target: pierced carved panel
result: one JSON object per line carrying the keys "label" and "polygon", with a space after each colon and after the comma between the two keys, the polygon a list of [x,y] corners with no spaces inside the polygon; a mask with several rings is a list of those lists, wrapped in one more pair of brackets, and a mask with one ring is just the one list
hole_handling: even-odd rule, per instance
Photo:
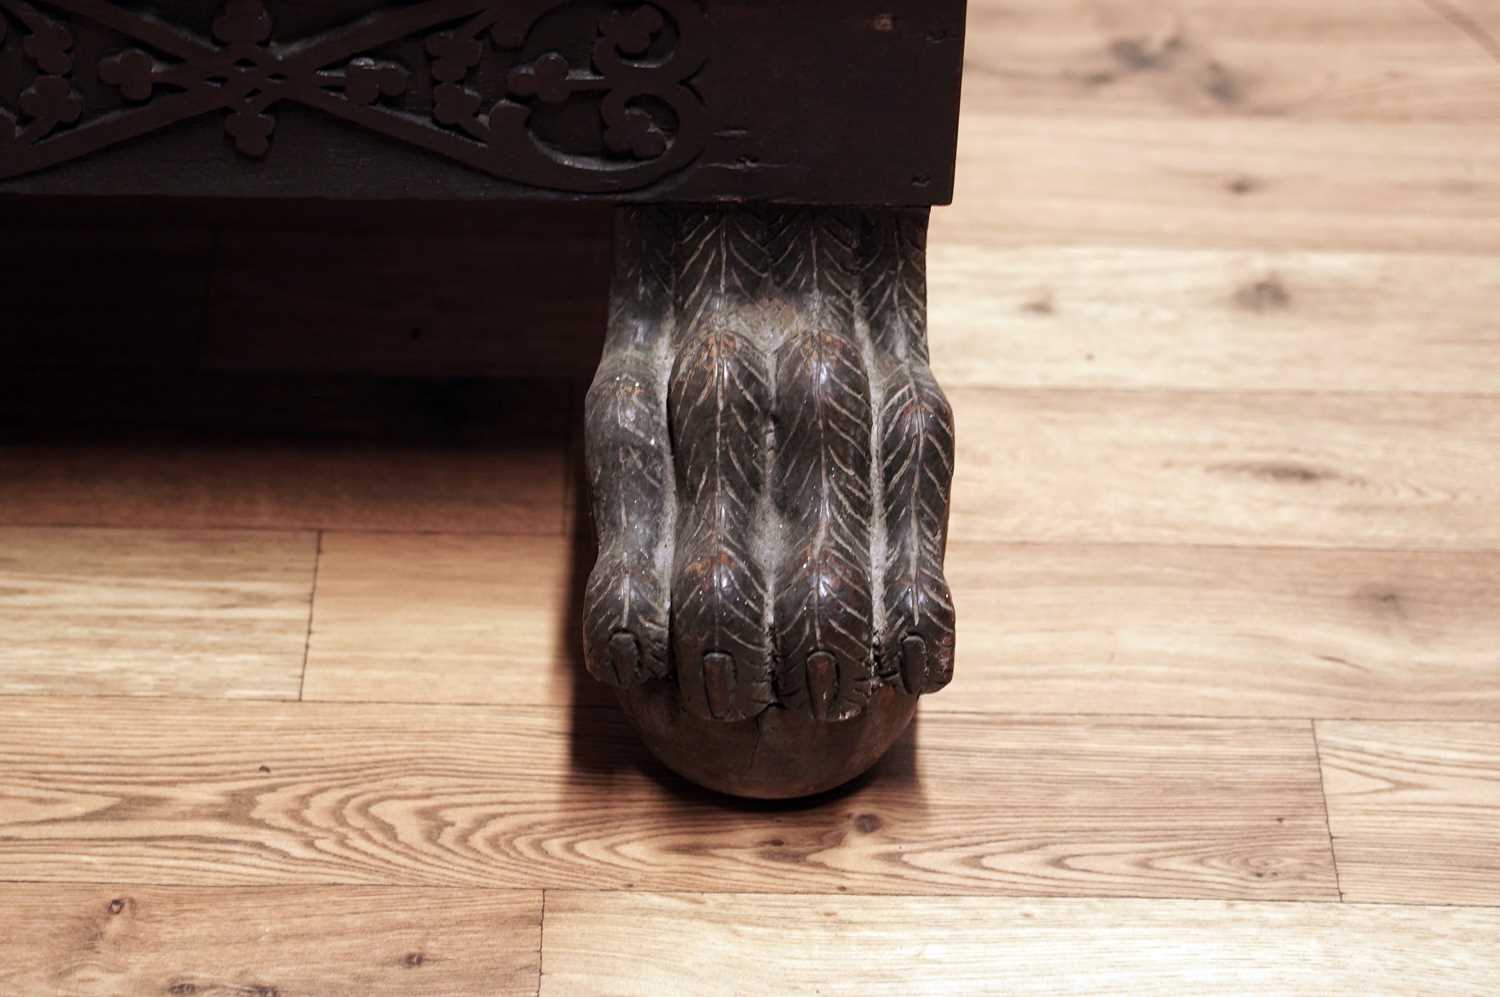
{"label": "pierced carved panel", "polygon": [[198,22],[165,19],[142,5],[91,0],[0,0],[0,179],[30,174],[209,114],[222,117],[225,140],[247,161],[298,152],[277,147],[277,110],[295,104],[522,185],[573,193],[608,193],[641,189],[689,165],[702,153],[708,129],[706,108],[690,82],[708,59],[707,25],[697,0],[444,0],[391,4],[361,15],[355,6],[340,21],[316,17],[303,7],[252,0],[226,0]]}

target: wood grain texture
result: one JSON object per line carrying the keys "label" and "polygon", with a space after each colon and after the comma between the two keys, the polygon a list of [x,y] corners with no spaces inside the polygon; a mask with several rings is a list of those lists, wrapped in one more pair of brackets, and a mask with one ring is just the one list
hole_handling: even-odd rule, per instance
{"label": "wood grain texture", "polygon": [[[1309,5],[1298,0],[1259,0],[1252,6],[1217,0],[1015,0],[971,3],[964,91],[967,108],[1081,112],[1107,116],[1286,118],[1315,122],[1325,119],[1378,121],[1394,127],[1415,120],[1488,122],[1499,109],[1493,55],[1456,25],[1435,14],[1440,3],[1384,0]],[[1491,33],[1500,32],[1500,18],[1488,0],[1440,0],[1441,6],[1459,9]]]}
{"label": "wood grain texture", "polygon": [[1022,714],[1145,714],[1416,719],[1500,720],[1500,554],[1422,553],[1190,546],[961,544],[950,548],[949,573],[967,620],[960,644],[960,676],[951,696],[933,698],[925,710],[986,710]]}
{"label": "wood grain texture", "polygon": [[[948,571],[961,617],[958,678],[870,780],[806,807],[734,806],[661,772],[577,661],[577,606],[589,543],[563,535],[565,388],[353,386],[337,374],[431,377],[571,368],[599,346],[607,218],[542,213],[518,226],[492,206],[141,204],[0,203],[4,344],[11,363],[255,371],[252,388],[222,373],[193,380],[6,371],[0,392],[0,689],[0,719],[0,882],[0,916],[0,993],[161,993],[181,982],[215,993],[535,993],[538,898],[548,887],[544,993],[1489,993],[1500,896],[1500,660],[1496,660],[1500,189],[1498,8],[1487,0],[971,0],[959,206],[933,215],[931,365],[954,399],[960,448]],[[306,693],[335,703],[185,702],[270,676],[244,664],[290,657],[263,613],[291,612],[276,572],[304,528],[326,527]],[[79,545],[92,531],[15,529],[53,523],[167,527]],[[183,527],[255,526],[231,556]]]}
{"label": "wood grain texture", "polygon": [[0,521],[9,525],[165,528],[346,529],[554,534],[561,530],[570,385],[527,381],[432,382],[277,375],[132,374],[106,370],[32,375],[10,371],[0,384]]}
{"label": "wood grain texture", "polygon": [[1344,898],[1350,901],[1381,901],[1500,906],[1500,723],[1365,723],[1318,721],[1317,728],[1330,817]]}
{"label": "wood grain texture", "polygon": [[1493,318],[1493,303],[1500,294],[1500,263],[1492,256],[1113,247],[987,247],[974,243],[984,233],[977,227],[949,233],[965,242],[935,242],[931,249],[933,366],[946,385],[1205,390],[1490,393],[1500,381],[1500,326]]}
{"label": "wood grain texture", "polygon": [[[952,694],[930,699],[926,712],[1180,715],[1484,720],[1500,718],[1496,582],[1500,567],[1494,554],[1357,551],[1180,545],[1055,545],[960,542],[949,547],[949,575],[967,617],[959,653],[964,671]],[[325,534],[305,692],[306,699],[486,703],[529,706],[610,705],[609,693],[578,675],[573,614],[588,538],[355,535]]]}
{"label": "wood grain texture", "polygon": [[318,596],[308,652],[304,699],[315,700],[490,703],[506,705],[569,705],[576,698],[595,705],[612,701],[608,691],[584,679],[577,657],[577,589],[585,540],[561,537],[365,534],[331,532],[324,535],[318,575]]}
{"label": "wood grain texture", "polygon": [[541,901],[540,893],[376,888],[306,888],[218,889],[93,885],[0,884],[0,934],[11,942],[0,966],[0,989],[7,993],[64,997],[143,997],[161,995],[245,995],[249,997],[295,997],[306,994],[352,997],[418,994],[445,997],[474,994],[533,995],[538,987]]}
{"label": "wood grain texture", "polygon": [[1500,479],[1500,399],[1490,397],[1071,391],[1014,391],[961,389],[951,393],[960,429],[952,533],[955,540],[1187,543],[1464,550],[1500,546],[1500,501],[1492,484]]}
{"label": "wood grain texture", "polygon": [[1048,114],[980,110],[966,113],[959,155],[957,209],[934,214],[934,245],[969,243],[987,246],[1080,245],[1378,251],[1492,254],[1500,247],[1500,133],[1466,123],[1419,120],[1398,124],[1333,120],[1311,123],[1271,116],[1248,118],[1103,117],[1074,110]]}
{"label": "wood grain texture", "polygon": [[302,670],[316,554],[316,536],[312,533],[176,531],[46,530],[0,526],[0,694],[221,696],[239,698],[296,699]]}
{"label": "wood grain texture", "polygon": [[1328,900],[1336,897],[1313,740],[1307,722],[1016,720],[928,716],[867,781],[846,793],[799,806],[732,806],[647,766],[637,736],[614,711],[160,701],[149,713],[124,700],[0,699],[0,870],[13,879],[202,885],[325,883],[711,891],[1218,897]]}
{"label": "wood grain texture", "polygon": [[1230,994],[1275,993],[1449,994],[1487,992],[1500,970],[1492,939],[1500,929],[1500,911],[1257,903],[812,896],[698,896],[567,892],[548,895],[543,997],[684,993],[715,995],[1104,994]]}
{"label": "wood grain texture", "polygon": [[279,448],[199,446],[33,446],[0,447],[0,505],[8,522],[30,525],[283,529],[443,530],[465,532],[554,533],[561,529],[562,453],[444,452],[427,448],[350,448],[307,445]]}

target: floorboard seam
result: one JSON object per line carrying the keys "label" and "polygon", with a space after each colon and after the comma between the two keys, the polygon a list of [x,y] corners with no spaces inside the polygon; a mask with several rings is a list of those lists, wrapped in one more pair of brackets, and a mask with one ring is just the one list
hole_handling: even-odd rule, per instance
{"label": "floorboard seam", "polygon": [[545,928],[546,910],[548,890],[544,888],[541,892],[541,911],[539,921],[537,997],[541,997],[543,985],[545,958]]}
{"label": "floorboard seam", "polygon": [[1444,20],[1464,34],[1495,62],[1500,63],[1500,42],[1477,20],[1445,0],[1421,0],[1425,5],[1436,13]]}
{"label": "floorboard seam", "polygon": [[[494,710],[501,707],[546,712],[620,713],[620,708],[614,703],[506,702],[498,700],[459,700],[322,698],[307,700],[271,696],[229,697],[217,695],[106,693],[84,693],[70,694],[0,691],[0,709],[24,701],[49,701],[130,703],[223,704],[246,707],[264,707],[301,702],[332,707],[384,706],[390,707],[475,710]],[[1011,722],[1118,721],[1141,725],[1159,721],[1188,721],[1204,723],[1238,722],[1293,725],[1307,722],[1307,714],[1244,714],[1113,712],[1023,712],[964,709],[924,708],[923,716],[936,720],[944,718],[982,719]],[[1386,725],[1500,726],[1500,720],[1467,717],[1413,716],[1391,717],[1357,714],[1319,716],[1318,722],[1355,723]]]}
{"label": "floorboard seam", "polygon": [[305,637],[303,662],[299,682],[297,701],[303,701],[308,664],[310,657],[310,649],[313,631],[316,598],[319,572],[323,550],[324,531],[319,530],[316,535],[314,563],[309,598],[307,629]]}
{"label": "floorboard seam", "polygon": [[[1440,557],[1492,557],[1500,555],[1500,543],[1457,546],[1413,544],[1378,545],[1298,543],[1240,543],[1206,540],[1158,540],[1030,539],[1023,537],[983,537],[955,538],[950,541],[950,552],[967,547],[1038,549],[1151,550],[1173,548],[1183,550],[1294,554],[1325,556],[1330,554],[1409,555]],[[576,537],[593,540],[588,529],[524,530],[423,527],[384,528],[331,526],[299,521],[281,525],[248,522],[182,526],[166,522],[123,523],[103,521],[29,521],[23,518],[0,523],[0,530],[29,531],[96,531],[185,534],[194,533],[259,533],[270,534],[331,533],[343,536],[488,538],[509,539]],[[577,508],[585,496],[579,490],[574,493],[572,508]]]}
{"label": "floorboard seam", "polygon": [[1321,795],[1324,808],[1325,821],[1328,837],[1330,860],[1335,876],[1335,881],[1340,903],[1345,901],[1337,859],[1337,853],[1331,823],[1331,811],[1328,801],[1324,764],[1321,754],[1321,748],[1317,731],[1317,719],[1308,720],[1317,762]]}
{"label": "floorboard seam", "polygon": [[117,880],[71,880],[0,877],[0,887],[46,887],[62,889],[106,888],[135,888],[187,893],[217,892],[229,894],[262,892],[372,890],[397,894],[405,892],[450,892],[513,895],[559,892],[577,895],[696,897],[725,897],[846,900],[850,898],[875,901],[910,900],[971,900],[1001,903],[1056,902],[1068,903],[1091,902],[1126,905],[1149,904],[1300,906],[1337,906],[1351,908],[1395,908],[1425,910],[1471,910],[1500,912],[1500,903],[1396,900],[1368,900],[1340,901],[1331,899],[1229,895],[1212,896],[1072,893],[1062,894],[967,891],[919,893],[800,892],[735,889],[712,891],[670,888],[662,889],[557,886],[544,888],[509,886],[349,882],[234,884],[169,882],[121,882]]}

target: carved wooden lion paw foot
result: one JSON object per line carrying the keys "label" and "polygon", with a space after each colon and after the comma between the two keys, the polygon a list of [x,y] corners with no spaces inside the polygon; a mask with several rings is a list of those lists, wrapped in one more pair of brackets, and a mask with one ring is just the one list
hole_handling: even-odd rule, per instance
{"label": "carved wooden lion paw foot", "polygon": [[[659,755],[693,779],[751,795],[795,795],[842,782],[879,757],[909,721],[916,696],[945,687],[953,673],[955,620],[943,566],[954,455],[952,411],[927,366],[925,260],[926,211],[768,208],[626,209],[619,215],[610,335],[587,403],[588,462],[600,552],[586,595],[585,648],[591,674],[625,691],[621,698]],[[716,757],[724,773],[704,772]]]}

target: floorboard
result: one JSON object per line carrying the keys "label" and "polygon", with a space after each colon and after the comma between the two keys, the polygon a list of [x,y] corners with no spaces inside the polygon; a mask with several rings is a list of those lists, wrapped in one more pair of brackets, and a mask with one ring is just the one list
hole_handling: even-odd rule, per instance
{"label": "floorboard", "polygon": [[581,536],[489,536],[329,533],[325,534],[319,569],[317,612],[310,637],[304,698],[311,700],[479,703],[568,706],[578,702],[604,706],[614,701],[606,688],[586,679],[580,666],[578,612],[582,580],[591,560],[590,540]]}
{"label": "floorboard", "polygon": [[246,997],[293,997],[307,993],[335,997],[462,997],[473,994],[531,997],[537,993],[540,966],[541,894],[490,891],[317,887],[247,889],[171,888],[131,885],[0,884],[0,937],[7,938],[7,954],[0,962],[0,991],[7,994],[118,997],[159,997],[163,995],[242,995]]}
{"label": "floorboard", "polygon": [[1155,248],[1111,246],[1004,248],[943,239],[932,245],[931,333],[934,371],[945,386],[1091,388],[1095,389],[1487,394],[1500,385],[1500,328],[1493,319],[1494,302],[1500,295],[1500,264],[1494,256]]}
{"label": "floorboard", "polygon": [[954,491],[952,533],[955,539],[1068,543],[1174,543],[1341,548],[1470,550],[1500,549],[1500,397],[1083,391],[959,389],[950,392],[957,420],[959,469]]}
{"label": "floorboard", "polygon": [[1376,994],[1429,995],[1489,992],[1500,970],[1500,958],[1490,941],[1500,930],[1500,911],[1322,904],[895,898],[555,893],[548,896],[543,997],[599,994],[801,995],[1020,994]]}
{"label": "floorboard", "polygon": [[1495,55],[1457,24],[1437,14],[1442,8],[1462,13],[1481,30],[1500,33],[1500,13],[1486,0],[1374,0],[1313,4],[1297,0],[1258,0],[1253,4],[1206,0],[986,0],[971,3],[964,96],[970,107],[1128,116],[1255,118],[1284,117],[1302,121],[1372,121],[1395,124],[1417,120],[1481,123],[1492,119],[1500,105],[1495,88]]}
{"label": "floorboard", "polygon": [[1013,112],[971,108],[966,113],[960,145],[956,200],[964,209],[938,213],[933,242],[988,246],[1089,245],[1227,249],[1371,251],[1493,254],[1500,245],[1500,133],[1467,123],[1415,119],[1398,123],[1336,120],[1309,122],[1278,116],[1189,118],[1099,116],[1086,110]]}
{"label": "floorboard", "polygon": [[318,539],[314,533],[0,528],[0,694],[147,695],[296,699],[304,662]]}
{"label": "floorboard", "polygon": [[652,765],[618,711],[215,701],[159,701],[147,712],[129,700],[0,699],[0,867],[7,879],[192,885],[335,884],[707,891],[1214,897],[1329,900],[1337,897],[1312,728],[1307,722],[925,716],[869,780],[810,805],[742,805],[696,790]]}
{"label": "floorboard", "polygon": [[950,576],[962,621],[958,668],[951,692],[928,701],[926,710],[979,709],[1017,713],[1164,714],[1238,716],[1482,720],[1500,717],[1500,555],[1172,546],[955,544],[950,555]]}
{"label": "floorboard", "polygon": [[6,525],[289,530],[341,529],[419,532],[557,533],[562,530],[572,387],[569,382],[476,380],[453,382],[343,376],[156,371],[145,373],[106,368],[86,371],[0,371],[0,522]]}
{"label": "floorboard", "polygon": [[[1500,618],[1500,554],[1330,550],[1182,545],[1012,544],[963,541],[949,546],[948,571],[962,619],[955,684],[923,705],[927,713],[1155,715],[1484,720],[1500,717]],[[612,695],[582,675],[576,615],[591,554],[589,538],[423,535],[325,533],[304,694],[306,699],[548,706],[610,706]]]}
{"label": "floorboard", "polygon": [[1386,723],[1319,721],[1317,728],[1331,824],[1346,900],[1488,905],[1500,907],[1500,723]]}

